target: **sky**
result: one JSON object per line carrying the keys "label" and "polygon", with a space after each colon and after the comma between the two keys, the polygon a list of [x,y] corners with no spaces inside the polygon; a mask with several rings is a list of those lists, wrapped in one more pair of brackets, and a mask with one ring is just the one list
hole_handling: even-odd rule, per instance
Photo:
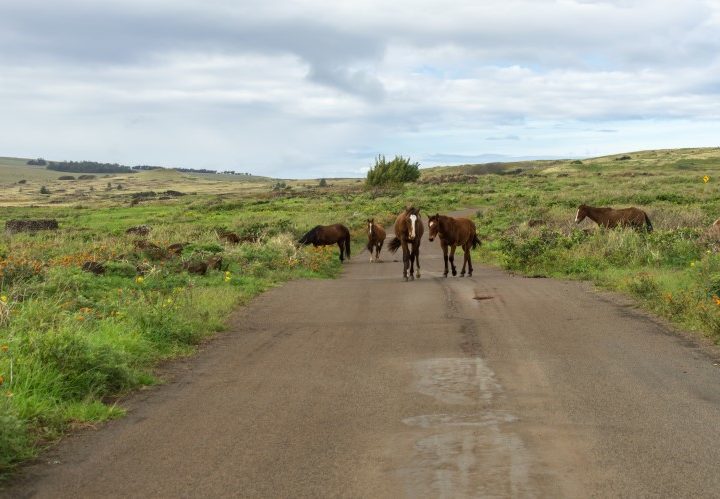
{"label": "sky", "polygon": [[0,155],[231,170],[285,178],[363,176],[378,154],[407,156],[425,166],[530,158],[585,157],[655,148],[720,146],[720,0],[392,0],[84,0],[0,0]]}

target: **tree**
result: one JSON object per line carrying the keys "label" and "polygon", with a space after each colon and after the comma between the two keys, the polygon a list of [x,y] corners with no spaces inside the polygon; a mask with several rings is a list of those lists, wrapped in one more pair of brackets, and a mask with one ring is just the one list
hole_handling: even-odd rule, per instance
{"label": "tree", "polygon": [[40,190],[40,193],[43,194],[50,194],[50,190],[45,186],[42,186]]}
{"label": "tree", "polygon": [[327,186],[327,182],[325,178],[322,178],[319,182],[319,187],[325,187]]}
{"label": "tree", "polygon": [[392,160],[388,162],[384,155],[378,155],[373,166],[368,172],[366,182],[367,186],[377,186],[396,183],[413,182],[420,178],[419,166],[419,162],[411,163],[410,157],[406,158],[401,156],[397,156]]}

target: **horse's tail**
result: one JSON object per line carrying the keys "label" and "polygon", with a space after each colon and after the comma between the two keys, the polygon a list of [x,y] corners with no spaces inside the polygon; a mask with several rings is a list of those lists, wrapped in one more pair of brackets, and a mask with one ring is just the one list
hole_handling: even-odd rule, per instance
{"label": "horse's tail", "polygon": [[472,242],[472,249],[475,249],[481,245],[482,243],[477,234],[474,234]]}
{"label": "horse's tail", "polygon": [[394,253],[399,249],[401,245],[401,240],[397,237],[392,238],[387,244],[387,246],[388,250],[392,253]]}
{"label": "horse's tail", "polygon": [[647,232],[651,232],[653,231],[653,227],[651,222],[647,214],[645,212],[645,220],[646,228]]}
{"label": "horse's tail", "polygon": [[346,255],[349,259],[351,255],[351,243],[349,231],[345,238],[345,249]]}

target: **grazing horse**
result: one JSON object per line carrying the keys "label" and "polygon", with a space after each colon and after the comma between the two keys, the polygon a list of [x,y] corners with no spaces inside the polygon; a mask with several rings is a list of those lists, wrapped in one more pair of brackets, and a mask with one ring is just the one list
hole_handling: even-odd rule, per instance
{"label": "grazing horse", "polygon": [[[444,257],[444,277],[448,276],[448,259],[452,268],[452,275],[456,277],[457,273],[454,261],[454,256],[457,245],[463,248],[464,255],[463,265],[460,276],[464,277],[467,263],[468,269],[468,276],[472,276],[473,270],[471,259],[471,249],[475,249],[481,242],[477,236],[475,224],[470,219],[464,218],[455,218],[437,214],[428,218],[428,225],[430,230],[428,239],[432,242],[437,235],[439,237]],[[450,247],[450,255],[448,258],[448,247]]]}
{"label": "grazing horse", "polygon": [[350,232],[348,228],[341,224],[333,224],[335,225],[324,226],[318,225],[305,234],[299,241],[300,244],[308,245],[311,244],[315,247],[337,244],[340,250],[340,261],[344,261],[344,253],[349,260],[351,251],[350,248]]}
{"label": "grazing horse", "polygon": [[[374,261],[379,261],[379,255],[386,237],[386,233],[383,226],[375,222],[374,219],[367,219],[368,227],[368,241],[367,248],[370,254],[370,264]],[[373,252],[375,252],[374,259],[373,256]]]}
{"label": "grazing horse", "polygon": [[419,248],[424,229],[419,210],[413,207],[408,207],[398,215],[394,227],[395,237],[389,241],[387,245],[388,249],[391,253],[395,253],[401,246],[403,250],[403,276],[406,282],[408,279],[408,266],[410,279],[414,281],[414,264],[417,263],[417,277],[420,278]]}
{"label": "grazing horse", "polygon": [[589,218],[601,226],[608,228],[613,228],[619,226],[627,226],[636,229],[641,229],[644,227],[649,233],[654,229],[648,216],[644,211],[634,207],[622,209],[615,209],[607,207],[594,207],[583,204],[578,207],[575,219],[575,223],[580,223],[584,218]]}

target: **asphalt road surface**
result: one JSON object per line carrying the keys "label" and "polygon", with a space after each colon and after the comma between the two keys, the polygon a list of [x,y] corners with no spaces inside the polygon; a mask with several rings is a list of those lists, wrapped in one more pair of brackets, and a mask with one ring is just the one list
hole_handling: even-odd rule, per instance
{"label": "asphalt road surface", "polygon": [[126,402],[128,416],[97,429],[78,432],[28,467],[0,494],[10,497],[76,498],[105,497],[393,497],[720,497],[720,370],[713,350],[672,331],[611,295],[601,294],[580,283],[523,278],[478,265],[472,278],[443,278],[439,243],[422,241],[422,279],[403,283],[402,264],[383,251],[384,262],[369,264],[367,252],[353,257],[339,280],[295,281],[266,293],[233,315],[229,330],[207,344],[196,357],[173,364],[169,383],[141,392]]}

